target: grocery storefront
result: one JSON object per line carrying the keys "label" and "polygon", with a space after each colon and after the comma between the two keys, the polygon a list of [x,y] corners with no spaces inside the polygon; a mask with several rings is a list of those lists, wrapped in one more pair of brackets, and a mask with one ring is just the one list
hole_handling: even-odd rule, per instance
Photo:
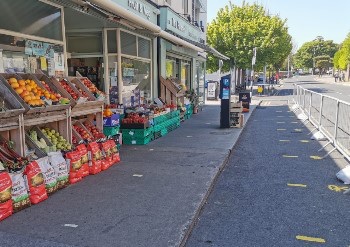
{"label": "grocery storefront", "polygon": [[[84,177],[100,173],[120,161],[119,150],[120,144],[143,145],[163,136],[179,127],[180,121],[190,117],[190,106],[194,103],[185,101],[185,90],[191,90],[197,95],[204,87],[204,77],[206,56],[203,48],[199,47],[201,31],[187,23],[167,8],[160,9],[144,0],[93,0],[89,1],[49,0],[28,0],[24,2],[9,0],[1,0],[0,5],[0,132],[0,188],[4,188],[4,199],[0,208],[0,221],[13,213],[45,200],[54,192],[67,186],[81,181]],[[157,100],[164,88],[177,99],[175,104],[166,97]],[[168,24],[161,27],[156,23],[163,18]],[[160,86],[161,78],[166,78],[167,86]],[[167,78],[175,78],[175,83]]]}
{"label": "grocery storefront", "polygon": [[[196,81],[197,70],[199,62],[205,62],[205,59],[200,60],[198,54],[205,52],[202,48],[195,45],[191,48],[180,45],[174,44],[171,40],[161,39],[160,46],[160,73],[164,78],[172,77],[178,79],[181,83],[185,85],[187,90],[191,90],[192,89],[197,90],[198,86],[198,80]],[[160,7],[160,26],[163,30],[184,40],[192,41],[200,44],[201,40],[204,43],[202,36],[202,30],[198,27],[195,26],[190,23],[183,17],[174,12],[170,7]]]}

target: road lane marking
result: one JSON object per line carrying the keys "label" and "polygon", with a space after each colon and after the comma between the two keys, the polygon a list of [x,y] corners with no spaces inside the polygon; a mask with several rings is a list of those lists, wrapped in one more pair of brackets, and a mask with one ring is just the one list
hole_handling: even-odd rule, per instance
{"label": "road lane marking", "polygon": [[290,140],[278,140],[281,142],[290,142]]}
{"label": "road lane marking", "polygon": [[334,92],[341,95],[342,95],[342,93],[338,92]]}
{"label": "road lane marking", "polygon": [[280,111],[276,111],[276,112],[281,113],[283,111],[278,110]]}
{"label": "road lane marking", "polygon": [[321,160],[323,158],[319,156],[310,156],[311,159],[317,160]]}
{"label": "road lane marking", "polygon": [[285,122],[277,122],[277,124],[285,124]]}
{"label": "road lane marking", "polygon": [[69,227],[76,228],[79,226],[75,224],[64,224],[65,227]]}
{"label": "road lane marking", "polygon": [[311,237],[301,235],[297,235],[296,238],[296,239],[304,241],[314,242],[321,243],[326,243],[326,240],[321,238]]}
{"label": "road lane marking", "polygon": [[290,122],[293,124],[297,124],[299,122]]}
{"label": "road lane marking", "polygon": [[276,116],[279,118],[285,117],[283,116]]}
{"label": "road lane marking", "polygon": [[283,155],[284,158],[298,158],[298,156],[297,156],[293,155],[295,156],[291,155]]}
{"label": "road lane marking", "polygon": [[329,185],[328,184],[328,189],[336,192],[340,192],[345,191],[349,189],[349,187],[345,186]]}
{"label": "road lane marking", "polygon": [[291,187],[302,187],[306,188],[308,186],[304,184],[292,184],[288,183],[287,185]]}
{"label": "road lane marking", "polygon": [[133,177],[143,177],[143,175],[139,174],[133,174]]}
{"label": "road lane marking", "polygon": [[307,140],[300,140],[301,143],[309,143],[311,141]]}
{"label": "road lane marking", "polygon": [[278,131],[285,131],[287,129],[275,129]]}

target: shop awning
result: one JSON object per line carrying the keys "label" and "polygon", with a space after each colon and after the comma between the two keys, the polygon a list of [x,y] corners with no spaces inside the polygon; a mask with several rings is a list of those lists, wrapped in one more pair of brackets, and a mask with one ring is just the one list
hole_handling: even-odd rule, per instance
{"label": "shop awning", "polygon": [[213,54],[214,56],[223,60],[229,60],[230,58],[222,54],[214,48],[208,45],[199,43],[188,39],[185,39],[187,42],[192,43],[192,44],[201,48],[206,52]]}
{"label": "shop awning", "polygon": [[212,53],[214,56],[219,58],[223,60],[229,60],[230,58],[222,54],[212,47],[210,46],[208,46],[208,50],[209,48],[208,52]]}
{"label": "shop awning", "polygon": [[159,26],[147,21],[144,19],[130,12],[126,9],[120,6],[116,3],[110,0],[89,0],[89,2],[101,8],[122,18],[136,24],[136,25],[148,30],[155,35],[167,40],[178,45],[186,47],[194,50],[198,52],[204,52],[204,49],[188,42],[169,33],[161,29]]}

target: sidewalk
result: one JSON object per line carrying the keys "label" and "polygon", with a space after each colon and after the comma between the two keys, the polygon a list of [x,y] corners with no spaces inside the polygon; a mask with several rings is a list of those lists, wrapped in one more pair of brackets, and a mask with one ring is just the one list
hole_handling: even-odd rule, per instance
{"label": "sidewalk", "polygon": [[[0,225],[0,246],[34,246],[39,247],[48,246],[52,247],[85,246],[124,246],[178,246],[186,236],[187,232],[196,216],[200,207],[204,202],[217,176],[226,163],[231,151],[238,139],[243,129],[232,128],[228,129],[219,129],[220,105],[207,105],[199,113],[182,123],[180,127],[166,136],[156,140],[145,146],[130,146],[122,145],[121,152],[122,162],[97,175],[87,177],[81,182],[56,193],[47,200],[22,211],[3,221]],[[259,101],[254,100],[249,113],[245,113],[245,123],[249,118]]]}

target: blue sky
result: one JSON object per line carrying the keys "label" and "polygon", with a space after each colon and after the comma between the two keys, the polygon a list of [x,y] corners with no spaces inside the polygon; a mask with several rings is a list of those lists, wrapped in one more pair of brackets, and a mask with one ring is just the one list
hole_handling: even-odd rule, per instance
{"label": "blue sky", "polygon": [[[287,19],[287,25],[289,28],[289,33],[293,37],[293,41],[299,48],[304,43],[312,40],[316,38],[316,36],[322,36],[327,40],[332,40],[336,43],[341,43],[350,31],[350,0],[269,0],[246,0],[246,2],[252,3],[256,2],[262,5],[273,14],[278,14],[283,19]],[[230,0],[207,0],[208,23],[216,17],[218,10],[228,4]],[[236,5],[242,5],[243,0],[231,0],[232,3]]]}

